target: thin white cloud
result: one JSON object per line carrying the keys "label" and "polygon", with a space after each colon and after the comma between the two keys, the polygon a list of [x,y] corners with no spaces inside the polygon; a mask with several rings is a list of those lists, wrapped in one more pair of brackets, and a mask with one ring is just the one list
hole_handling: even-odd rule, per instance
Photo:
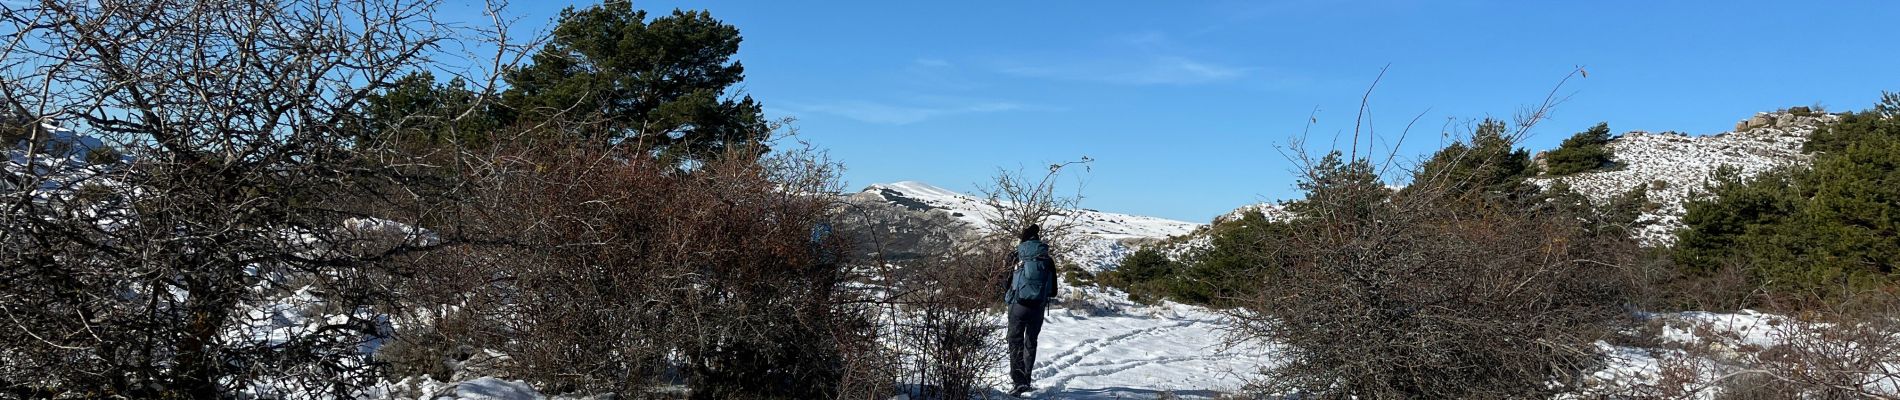
{"label": "thin white cloud", "polygon": [[1179,41],[1164,31],[1140,31],[1127,34],[1107,37],[1090,51],[1097,55],[1054,60],[1031,57],[1026,59],[1031,61],[1006,62],[998,65],[997,72],[1024,77],[1135,85],[1186,85],[1225,82],[1247,78],[1254,69],[1193,58],[1183,55],[1206,51],[1188,43]]}
{"label": "thin white cloud", "polygon": [[1171,36],[1164,32],[1156,31],[1144,31],[1115,37],[1114,41],[1126,45],[1144,49],[1161,49],[1170,48],[1176,44]]}
{"label": "thin white cloud", "polygon": [[953,62],[939,58],[917,58],[901,68],[899,72],[904,85],[926,90],[937,91],[965,92],[979,89],[983,86],[982,82],[973,79]]}
{"label": "thin white cloud", "polygon": [[944,68],[951,67],[951,64],[947,60],[932,58],[920,58],[913,61],[914,66],[928,68]]}
{"label": "thin white cloud", "polygon": [[1180,85],[1213,83],[1236,80],[1245,77],[1250,69],[1176,56],[1149,56],[1141,58],[1125,60],[1101,60],[1086,62],[1034,65],[1018,65],[1001,67],[999,71],[1007,74],[1026,77],[1057,79],[1120,84],[1143,85],[1173,84]]}
{"label": "thin white cloud", "polygon": [[905,105],[857,100],[795,105],[789,109],[803,113],[818,113],[834,115],[869,123],[892,125],[904,125],[952,115],[1003,112],[1026,110],[1034,107],[1012,102],[985,101],[981,102],[967,102],[956,104]]}

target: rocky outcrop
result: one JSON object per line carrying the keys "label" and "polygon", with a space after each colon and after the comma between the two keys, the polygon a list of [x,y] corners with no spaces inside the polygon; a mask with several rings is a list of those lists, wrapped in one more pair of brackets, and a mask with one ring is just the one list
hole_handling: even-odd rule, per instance
{"label": "rocky outcrop", "polygon": [[1764,128],[1791,128],[1815,125],[1821,118],[1832,118],[1832,114],[1816,113],[1808,106],[1797,106],[1782,111],[1757,113],[1756,115],[1738,122],[1735,126],[1734,132],[1742,132]]}

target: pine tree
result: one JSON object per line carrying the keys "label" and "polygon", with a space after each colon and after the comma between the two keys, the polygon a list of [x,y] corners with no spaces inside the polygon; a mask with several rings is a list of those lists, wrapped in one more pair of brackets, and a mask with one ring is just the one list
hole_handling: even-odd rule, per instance
{"label": "pine tree", "polygon": [[1116,269],[1106,274],[1108,283],[1121,287],[1130,294],[1132,301],[1146,301],[1151,297],[1159,297],[1164,295],[1158,287],[1158,281],[1171,279],[1176,272],[1176,263],[1158,251],[1151,248],[1145,248],[1135,252],[1123,259]]}
{"label": "pine tree", "polygon": [[494,142],[491,136],[498,126],[488,107],[477,100],[477,94],[467,88],[467,83],[458,77],[439,85],[432,74],[426,71],[406,75],[394,81],[392,87],[369,97],[362,113],[364,127],[358,140],[358,145],[414,152],[423,152],[446,148],[458,142],[465,148],[482,148]]}
{"label": "pine tree", "polygon": [[679,162],[708,159],[724,153],[726,149],[760,143],[769,130],[760,104],[734,88],[745,77],[742,64],[733,59],[742,40],[737,28],[717,20],[705,11],[681,11],[649,20],[645,11],[633,9],[628,1],[616,0],[582,9],[568,8],[562,12],[550,41],[532,57],[533,65],[503,74],[510,87],[502,96],[507,107],[501,120],[508,123],[568,122],[555,128],[559,135],[590,144],[634,146],[664,160]]}
{"label": "pine tree", "polygon": [[1505,198],[1519,198],[1531,192],[1524,181],[1535,173],[1527,151],[1514,147],[1512,141],[1506,137],[1507,125],[1500,120],[1487,119],[1481,122],[1468,141],[1456,142],[1437,152],[1418,169],[1413,177],[1414,187],[1442,190],[1444,195],[1456,197]]}
{"label": "pine tree", "polygon": [[1900,118],[1900,93],[1883,92],[1881,101],[1871,110],[1860,112],[1843,114],[1838,122],[1818,129],[1810,135],[1809,141],[1804,144],[1804,151],[1812,153],[1825,153],[1845,150],[1848,145],[1870,136],[1882,136],[1892,138],[1900,138],[1900,125],[1892,122],[1895,118]]}
{"label": "pine tree", "polygon": [[1841,122],[1819,131],[1807,148],[1815,157],[1811,167],[1780,170],[1741,180],[1732,168],[1719,171],[1707,198],[1690,201],[1683,221],[1689,227],[1680,234],[1675,254],[1677,262],[1696,272],[1745,265],[1756,282],[1780,293],[1805,297],[1833,298],[1866,287],[1891,287],[1900,273],[1900,197],[1900,139],[1900,97],[1889,93],[1875,109],[1844,116]]}
{"label": "pine tree", "polygon": [[1288,205],[1288,210],[1297,215],[1315,212],[1343,212],[1353,216],[1370,218],[1376,211],[1378,204],[1390,197],[1390,191],[1381,181],[1368,160],[1362,158],[1348,161],[1340,151],[1333,151],[1323,157],[1296,186],[1307,194],[1306,198]]}
{"label": "pine tree", "polygon": [[1600,123],[1585,131],[1580,132],[1565,140],[1558,149],[1551,151],[1546,157],[1548,168],[1545,174],[1559,176],[1598,170],[1612,165],[1612,152],[1607,146],[1612,137],[1607,123]]}

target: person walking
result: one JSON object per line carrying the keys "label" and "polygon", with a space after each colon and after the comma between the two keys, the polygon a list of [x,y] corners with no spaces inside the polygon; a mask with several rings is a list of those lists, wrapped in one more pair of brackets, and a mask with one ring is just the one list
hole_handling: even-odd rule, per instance
{"label": "person walking", "polygon": [[1056,296],[1057,277],[1055,273],[1055,265],[1048,246],[1041,241],[1039,225],[1031,224],[1021,231],[1019,244],[1014,252],[1010,254],[1008,264],[1013,266],[1010,283],[1004,297],[1008,305],[1006,342],[1008,346],[1010,365],[1010,376],[1014,384],[1010,394],[1016,397],[1033,390],[1031,371],[1035,364],[1037,342],[1048,302]]}

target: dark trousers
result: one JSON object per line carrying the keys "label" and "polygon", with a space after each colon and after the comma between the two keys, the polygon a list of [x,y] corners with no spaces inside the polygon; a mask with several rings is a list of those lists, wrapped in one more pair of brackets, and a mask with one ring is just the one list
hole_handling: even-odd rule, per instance
{"label": "dark trousers", "polygon": [[1038,336],[1044,320],[1044,312],[1046,305],[1041,302],[1020,301],[1009,306],[1007,320],[1008,324],[1006,340],[1008,347],[1010,363],[1010,376],[1014,384],[1021,386],[1029,385],[1031,380],[1031,371],[1035,365]]}

